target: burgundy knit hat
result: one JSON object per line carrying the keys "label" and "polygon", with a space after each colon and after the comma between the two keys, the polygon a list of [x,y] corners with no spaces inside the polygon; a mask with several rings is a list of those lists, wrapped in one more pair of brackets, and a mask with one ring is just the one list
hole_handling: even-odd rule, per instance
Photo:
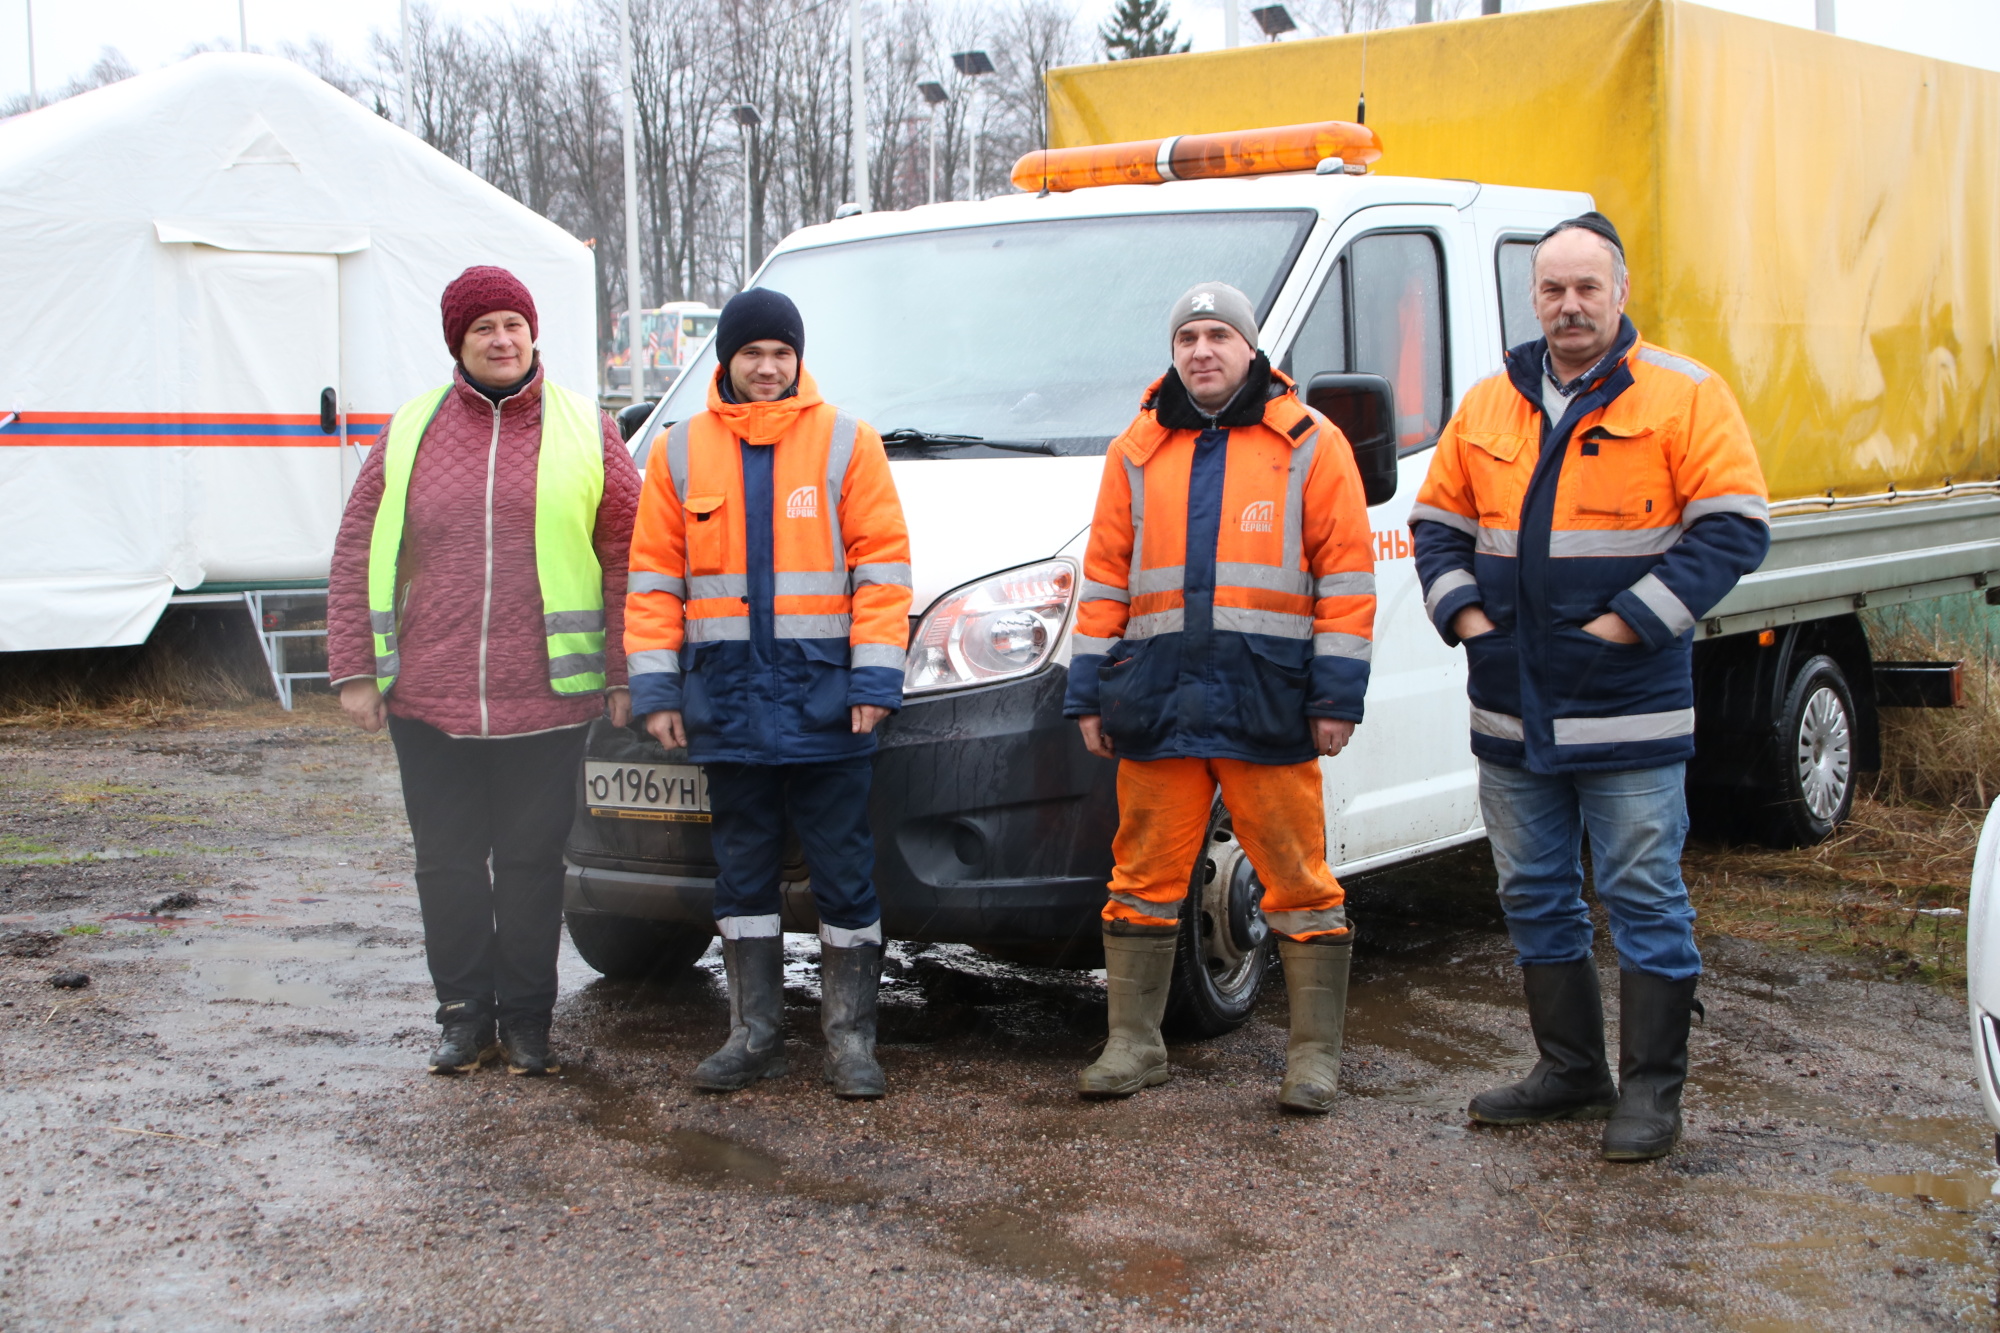
{"label": "burgundy knit hat", "polygon": [[471,266],[447,286],[441,300],[444,337],[453,359],[458,359],[468,329],[480,316],[497,311],[514,311],[526,317],[532,339],[538,339],[538,318],[533,298],[520,280],[507,270],[494,266]]}

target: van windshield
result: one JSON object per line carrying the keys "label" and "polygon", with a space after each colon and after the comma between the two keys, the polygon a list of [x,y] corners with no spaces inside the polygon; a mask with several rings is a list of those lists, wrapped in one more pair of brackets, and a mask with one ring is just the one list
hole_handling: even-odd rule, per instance
{"label": "van windshield", "polygon": [[[1071,219],[935,231],[803,249],[773,258],[758,284],[787,294],[799,305],[806,331],[805,362],[827,400],[854,412],[884,433],[900,430],[1010,442],[1047,441],[1052,453],[1100,453],[1130,421],[1146,387],[1170,365],[1166,321],[1172,301],[1196,282],[1220,279],[1247,293],[1265,318],[1314,219],[1309,209]],[[716,360],[711,346],[679,380],[657,421],[682,420],[702,410]],[[942,443],[924,456],[965,457],[981,446]]]}

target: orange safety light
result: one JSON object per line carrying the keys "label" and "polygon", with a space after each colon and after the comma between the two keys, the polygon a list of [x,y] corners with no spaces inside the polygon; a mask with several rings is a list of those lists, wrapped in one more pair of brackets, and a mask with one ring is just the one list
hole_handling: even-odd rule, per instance
{"label": "orange safety light", "polygon": [[1377,133],[1364,125],[1341,120],[1072,148],[1035,150],[1020,157],[1010,178],[1022,190],[1063,192],[1086,187],[1312,171],[1330,157],[1356,168],[1377,161],[1384,151]]}

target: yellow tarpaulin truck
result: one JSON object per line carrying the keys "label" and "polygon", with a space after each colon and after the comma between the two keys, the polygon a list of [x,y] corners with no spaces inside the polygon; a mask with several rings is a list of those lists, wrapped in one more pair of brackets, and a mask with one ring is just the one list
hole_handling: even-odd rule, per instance
{"label": "yellow tarpaulin truck", "polygon": [[[1372,173],[1588,193],[1621,230],[1630,255],[1633,320],[1649,339],[1707,363],[1734,386],[1754,431],[1774,500],[1772,555],[1701,626],[1703,782],[1726,783],[1751,766],[1733,736],[1763,735],[1800,662],[1820,652],[1844,663],[1855,690],[1856,760],[1874,766],[1874,683],[1884,703],[1946,701],[1956,683],[1945,673],[1870,662],[1855,609],[1988,588],[2000,525],[2000,75],[1671,0],[1620,1],[1191,55],[1059,69],[1048,75],[1050,146],[1062,148],[1352,117],[1365,90],[1367,122],[1385,145]],[[1525,315],[1503,330],[1506,346],[1540,335]]]}

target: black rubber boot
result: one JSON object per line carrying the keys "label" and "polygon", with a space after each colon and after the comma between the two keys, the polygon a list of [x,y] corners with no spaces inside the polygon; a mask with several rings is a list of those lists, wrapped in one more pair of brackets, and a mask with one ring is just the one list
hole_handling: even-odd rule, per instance
{"label": "black rubber boot", "polygon": [[1645,1162],[1670,1155],[1682,1132],[1681,1098],[1688,1067],[1688,1042],[1698,976],[1678,981],[1638,972],[1621,971],[1621,1044],[1620,1089],[1616,1110],[1604,1130],[1602,1156],[1613,1162]]}
{"label": "black rubber boot", "polygon": [[1619,1096],[1606,1060],[1601,996],[1594,962],[1587,958],[1570,963],[1526,966],[1521,968],[1530,1021],[1540,1058],[1524,1080],[1477,1094],[1468,1107],[1468,1116],[1479,1124],[1514,1126],[1565,1120],[1600,1120],[1610,1116]]}
{"label": "black rubber boot", "polygon": [[500,1040],[510,1075],[542,1077],[560,1074],[562,1066],[551,1053],[549,1036],[550,1020],[543,1019],[512,1021],[502,1026]]}
{"label": "black rubber boot", "polygon": [[731,1032],[724,1046],[699,1064],[693,1074],[693,1085],[702,1091],[720,1092],[741,1090],[760,1079],[780,1077],[790,1069],[784,1053],[783,1020],[783,938],[779,935],[722,941],[730,1006]]}
{"label": "black rubber boot", "polygon": [[875,944],[840,949],[821,941],[822,1026],[826,1042],[825,1077],[836,1096],[851,1099],[879,1099],[886,1094],[886,1078],[875,1056],[877,1028],[877,1006],[883,949]]}
{"label": "black rubber boot", "polygon": [[438,1017],[443,1029],[439,1045],[429,1059],[429,1073],[446,1076],[475,1073],[484,1061],[496,1054],[494,1024],[475,1001],[454,1001],[439,1006]]}

